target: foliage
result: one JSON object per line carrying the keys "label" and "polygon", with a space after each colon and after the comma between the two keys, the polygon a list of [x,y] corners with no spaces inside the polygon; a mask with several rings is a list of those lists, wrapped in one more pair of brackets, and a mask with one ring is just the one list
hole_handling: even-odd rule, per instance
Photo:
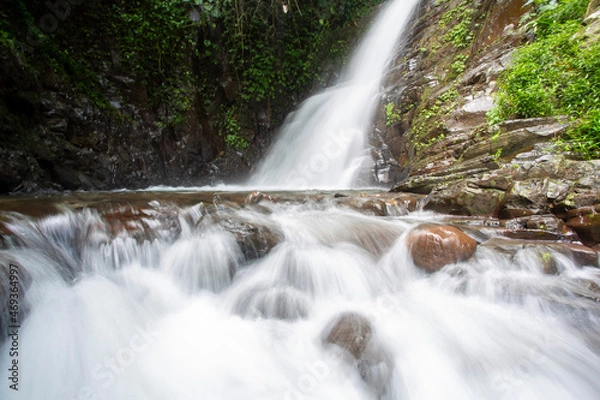
{"label": "foliage", "polygon": [[445,40],[453,45],[458,48],[465,48],[469,46],[473,40],[474,35],[470,27],[472,20],[470,16],[467,16],[459,22],[452,28],[448,32],[445,36]]}
{"label": "foliage", "polygon": [[[201,111],[197,117],[209,126],[221,129],[219,133],[228,147],[242,149],[249,144],[238,134],[252,122],[240,111],[255,108],[271,111],[271,103],[278,105],[287,102],[286,107],[308,91],[321,72],[326,60],[345,57],[359,20],[383,0],[289,0],[286,14],[280,0],[117,0],[113,1],[89,0],[71,8],[70,16],[58,21],[58,30],[45,34],[36,28],[39,18],[50,12],[44,0],[16,0],[0,11],[0,46],[14,53],[19,52],[17,39],[24,40],[30,28],[44,41],[30,54],[24,54],[26,67],[32,66],[37,78],[52,79],[59,76],[61,89],[69,86],[92,101],[100,110],[121,115],[107,100],[107,96],[127,99],[133,89],[141,88],[143,105],[151,116],[156,116],[156,126],[170,130],[180,128],[189,120],[193,106],[199,106]],[[225,79],[233,81],[233,93],[223,94]]]}
{"label": "foliage", "polygon": [[222,41],[227,49],[226,57],[230,66],[240,80],[243,99],[248,102],[274,99],[277,95],[287,95],[291,92],[301,92],[314,82],[320,71],[321,62],[327,52],[334,53],[347,48],[347,44],[335,37],[334,32],[354,23],[382,0],[359,1],[325,0],[306,2],[290,1],[288,13],[284,13],[281,2],[261,0],[214,0],[210,2],[219,10],[217,18],[209,17],[213,24],[224,27]]}
{"label": "foliage", "polygon": [[468,60],[468,56],[463,54],[460,54],[455,57],[454,61],[451,65],[451,70],[454,74],[459,75],[463,73],[465,71],[466,67],[466,61]]}
{"label": "foliage", "polygon": [[239,136],[241,129],[238,119],[238,110],[236,106],[228,108],[222,107],[223,116],[221,119],[220,135],[223,137],[228,149],[246,149],[249,144],[245,139]]}
{"label": "foliage", "polygon": [[396,109],[394,102],[390,102],[385,105],[386,125],[386,126],[390,126],[400,121],[401,120],[401,116],[400,115]]}
{"label": "foliage", "polygon": [[519,49],[510,68],[501,76],[495,108],[489,114],[490,123],[496,123],[511,118],[526,118],[556,115],[566,115],[572,118],[573,127],[564,139],[568,141],[568,148],[581,152],[587,158],[600,157],[600,85],[600,43],[596,40],[584,45],[573,39],[574,35],[580,35],[585,29],[581,23],[587,1],[581,0],[562,0],[554,7],[547,7],[540,11],[537,17],[536,31],[539,35],[534,42]]}
{"label": "foliage", "polygon": [[469,1],[465,1],[458,6],[447,11],[440,21],[440,27],[443,28],[452,25],[444,37],[445,41],[450,43],[457,48],[467,48],[472,42],[474,38],[474,34],[471,29],[471,25],[473,21],[473,17],[474,9],[469,7]]}

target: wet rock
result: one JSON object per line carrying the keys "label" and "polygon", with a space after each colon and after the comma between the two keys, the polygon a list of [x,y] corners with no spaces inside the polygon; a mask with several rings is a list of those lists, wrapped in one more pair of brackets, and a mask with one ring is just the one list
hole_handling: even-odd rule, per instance
{"label": "wet rock", "polygon": [[596,302],[600,302],[600,287],[598,283],[590,279],[579,279],[575,281],[576,287],[574,291],[577,295],[591,300]]}
{"label": "wet rock", "polygon": [[245,201],[246,204],[257,204],[264,200],[272,202],[276,202],[275,198],[269,195],[267,195],[259,191],[253,191],[252,193],[248,194],[244,201]]}
{"label": "wet rock", "polygon": [[357,313],[347,312],[337,317],[326,331],[326,335],[324,339],[324,343],[334,344],[348,351],[356,359],[360,359],[363,355],[368,343],[371,339],[373,329],[369,320],[363,316]]}
{"label": "wet rock", "polygon": [[466,260],[472,256],[476,249],[477,245],[476,241],[456,227],[445,225],[422,225],[412,230],[408,235],[406,239],[407,246],[415,264],[428,273],[432,273],[437,271],[446,265]]}
{"label": "wet rock", "polygon": [[559,252],[572,260],[579,266],[598,266],[598,252],[587,246],[575,243],[549,242],[542,242],[534,240],[517,240],[502,238],[493,238],[479,245],[484,247],[493,249],[511,256],[524,249],[531,248],[548,249]]}
{"label": "wet rock", "polygon": [[568,220],[566,225],[578,233],[583,243],[589,246],[593,246],[600,243],[600,214],[594,213],[590,213],[577,216]]}
{"label": "wet rock", "polygon": [[478,215],[497,216],[503,203],[505,195],[505,191],[489,188],[482,188],[469,181],[463,181],[455,184],[451,184],[433,191],[424,206],[424,210],[430,210],[442,213],[458,215]]}
{"label": "wet rock", "polygon": [[536,215],[526,219],[525,226],[529,229],[537,229],[549,231],[559,233],[566,233],[567,229],[564,222],[553,215]]}
{"label": "wet rock", "polygon": [[385,201],[378,199],[363,199],[356,197],[342,197],[336,199],[336,203],[346,206],[357,211],[364,212],[373,215],[380,216],[384,216],[388,215],[386,203]]}
{"label": "wet rock", "polygon": [[124,234],[133,238],[140,242],[162,238],[173,237],[177,235],[181,232],[181,228],[178,210],[173,207],[156,204],[154,208],[146,204],[143,206],[135,206],[123,207],[116,209],[112,209],[102,214],[102,217],[111,236],[115,238]]}
{"label": "wet rock", "polygon": [[538,252],[539,261],[541,264],[543,273],[547,275],[557,275],[559,272],[558,266],[555,258],[548,252]]}
{"label": "wet rock", "polygon": [[323,331],[322,338],[323,344],[336,346],[342,349],[350,356],[361,377],[379,397],[386,391],[393,369],[393,363],[388,351],[377,339],[372,324],[366,317],[354,312],[345,312],[334,318]]}
{"label": "wet rock", "polygon": [[496,235],[514,239],[525,240],[543,240],[573,242],[579,242],[579,236],[565,224],[562,220],[551,214],[545,215],[534,215],[522,217],[518,217],[501,222],[501,228],[496,230]]}
{"label": "wet rock", "polygon": [[538,229],[520,229],[516,230],[508,229],[501,229],[496,232],[499,236],[511,239],[521,240],[542,241],[549,241],[572,240],[572,239],[577,240],[578,236],[573,232],[574,236],[570,237],[559,233],[556,233]]}
{"label": "wet rock", "polygon": [[547,179],[531,179],[520,181],[516,181],[511,189],[507,194],[506,201],[500,213],[500,218],[513,218],[536,214],[549,214],[553,207],[552,204],[554,201],[561,200],[566,197],[569,189],[569,183],[562,181],[558,181]]}
{"label": "wet rock", "polygon": [[269,227],[254,221],[249,221],[235,215],[228,215],[215,215],[212,220],[217,224],[234,235],[243,254],[247,260],[252,260],[264,257],[278,244],[282,235],[280,232],[275,232]]}

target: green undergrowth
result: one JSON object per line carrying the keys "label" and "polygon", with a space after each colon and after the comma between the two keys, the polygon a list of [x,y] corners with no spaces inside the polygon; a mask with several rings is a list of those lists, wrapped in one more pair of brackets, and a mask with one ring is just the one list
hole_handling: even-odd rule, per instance
{"label": "green undergrowth", "polygon": [[[226,118],[224,123],[210,123],[231,149],[248,147],[239,132],[251,128],[252,120],[245,112],[256,109],[284,108],[306,95],[321,76],[324,67],[336,60],[344,60],[358,33],[359,21],[383,0],[318,0],[285,2],[270,0],[131,0],[67,2],[68,12],[54,16],[48,5],[56,2],[14,0],[0,11],[0,46],[12,53],[38,76],[49,82],[50,71],[62,82],[51,82],[67,87],[89,99],[103,112],[120,115],[107,99],[122,96],[125,103],[133,88],[143,96],[140,106],[156,116],[156,125],[164,129],[182,127],[195,107],[201,108],[202,119]],[[230,124],[226,119],[235,114],[240,129],[219,129]],[[223,95],[223,81],[232,82],[232,90]],[[44,30],[41,20],[54,21],[55,26]],[[29,36],[35,39],[35,46],[28,43]]]}
{"label": "green undergrowth", "polygon": [[489,113],[489,121],[493,124],[509,119],[567,115],[571,120],[572,126],[560,140],[564,148],[578,152],[586,159],[600,158],[600,44],[597,37],[584,38],[585,27],[582,22],[588,4],[587,0],[562,0],[557,3],[536,1],[537,10],[528,25],[536,34],[536,40],[518,49],[514,57],[512,66],[501,75],[495,108]]}

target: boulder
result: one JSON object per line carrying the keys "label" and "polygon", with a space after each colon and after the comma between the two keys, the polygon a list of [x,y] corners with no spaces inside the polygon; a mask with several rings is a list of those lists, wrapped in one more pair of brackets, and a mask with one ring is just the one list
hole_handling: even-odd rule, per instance
{"label": "boulder", "polygon": [[567,226],[577,232],[583,243],[589,246],[592,246],[600,243],[600,214],[594,213],[590,213],[586,214],[583,214],[572,218],[567,221]]}
{"label": "boulder", "polygon": [[356,359],[360,359],[363,355],[368,343],[371,339],[373,329],[368,319],[357,313],[351,312],[347,312],[341,314],[331,322],[326,332],[324,340],[325,343],[336,345],[346,350]]}
{"label": "boulder", "polygon": [[505,195],[504,191],[491,188],[482,188],[470,180],[466,180],[441,187],[433,191],[423,209],[444,213],[456,215],[472,215],[497,216],[502,205]]}
{"label": "boulder", "polygon": [[339,197],[335,199],[337,203],[345,206],[355,210],[361,212],[377,216],[388,216],[386,201],[379,199],[365,199],[357,197]]}
{"label": "boulder", "polygon": [[253,221],[245,220],[239,216],[231,214],[232,215],[216,215],[212,217],[212,220],[224,229],[230,232],[234,235],[243,254],[247,260],[252,260],[261,258],[268,254],[279,242],[280,232],[274,232],[269,226]]}
{"label": "boulder", "polygon": [[393,363],[388,351],[377,339],[370,321],[360,314],[353,312],[345,312],[334,318],[324,330],[322,338],[323,344],[333,345],[344,350],[354,365],[363,380],[379,398],[386,392],[393,371]]}
{"label": "boulder", "polygon": [[456,227],[445,225],[423,225],[416,228],[409,233],[406,239],[407,246],[416,266],[431,274],[437,271],[446,265],[466,260],[472,256],[476,249],[477,245],[476,241]]}
{"label": "boulder", "polygon": [[568,128],[568,124],[564,123],[553,118],[537,118],[528,120],[518,120],[519,123],[529,125],[522,128],[511,126],[509,121],[497,127],[502,131],[502,135],[494,136],[478,141],[467,148],[463,156],[466,159],[471,159],[481,155],[493,154],[501,148],[502,157],[507,157],[511,158],[518,154],[533,148],[536,143],[545,142],[562,133]]}

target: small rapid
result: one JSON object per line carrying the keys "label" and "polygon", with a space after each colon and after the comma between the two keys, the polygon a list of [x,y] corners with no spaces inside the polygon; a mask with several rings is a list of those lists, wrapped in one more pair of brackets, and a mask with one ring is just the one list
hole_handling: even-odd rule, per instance
{"label": "small rapid", "polygon": [[[326,201],[279,201],[202,203],[180,207],[156,201],[141,207],[85,208],[36,219],[13,213],[5,225],[12,234],[6,237],[0,255],[0,266],[19,265],[20,327],[18,334],[19,391],[11,390],[5,376],[0,387],[1,399],[53,400],[98,399],[375,399],[429,400],[440,399],[570,399],[600,399],[600,305],[584,295],[583,282],[600,285],[598,264],[583,265],[543,243],[508,253],[505,248],[485,245],[495,234],[470,233],[480,242],[474,255],[429,275],[414,264],[407,246],[407,236],[417,225],[439,223],[440,215],[399,208],[379,217]],[[0,364],[7,377],[13,342],[5,337],[0,352]],[[11,318],[5,309],[0,325],[6,330]],[[556,272],[548,275],[544,261],[551,259]],[[9,287],[7,277],[0,274],[2,291]],[[356,334],[362,338],[360,342],[346,342]],[[0,299],[6,303],[6,293],[0,292]]]}

